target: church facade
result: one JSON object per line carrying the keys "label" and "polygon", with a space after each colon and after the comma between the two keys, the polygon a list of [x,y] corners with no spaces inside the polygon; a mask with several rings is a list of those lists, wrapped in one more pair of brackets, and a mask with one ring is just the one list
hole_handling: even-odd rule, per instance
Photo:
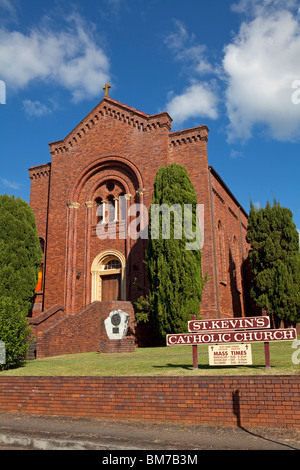
{"label": "church facade", "polygon": [[[202,262],[203,275],[207,274],[208,280],[204,288],[201,309],[201,318],[241,317],[247,314],[247,292],[244,266],[248,251],[246,240],[247,214],[215,170],[208,164],[207,147],[209,130],[206,125],[174,132],[171,129],[172,118],[166,112],[150,115],[112,99],[107,92],[98,105],[63,139],[50,144],[51,162],[28,169],[31,182],[30,204],[35,214],[41,244],[44,254],[30,320],[36,340],[36,357],[97,350],[97,345],[106,335],[99,325],[114,307],[130,312],[130,343],[142,344],[134,319],[134,301],[148,288],[144,259],[147,239],[128,236],[128,231],[134,212],[130,210],[137,203],[149,208],[152,201],[153,185],[156,173],[161,166],[176,163],[186,167],[197,194],[198,202],[202,209],[202,229],[203,233]],[[100,235],[98,228],[105,226]]]}

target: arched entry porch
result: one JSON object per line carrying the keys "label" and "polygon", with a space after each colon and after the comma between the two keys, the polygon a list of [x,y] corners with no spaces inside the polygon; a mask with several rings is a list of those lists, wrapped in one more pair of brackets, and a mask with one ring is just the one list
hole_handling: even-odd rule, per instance
{"label": "arched entry porch", "polygon": [[91,288],[91,301],[122,301],[126,300],[126,261],[124,255],[118,251],[113,249],[105,250],[98,254],[92,263],[91,272],[92,279]]}

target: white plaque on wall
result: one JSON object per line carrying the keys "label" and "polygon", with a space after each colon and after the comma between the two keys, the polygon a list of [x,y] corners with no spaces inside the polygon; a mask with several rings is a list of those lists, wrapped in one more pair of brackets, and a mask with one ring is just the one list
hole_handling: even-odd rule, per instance
{"label": "white plaque on wall", "polygon": [[129,325],[129,320],[130,318],[128,314],[121,310],[114,310],[110,312],[108,319],[107,317],[104,322],[106,330],[107,335],[109,339],[114,340],[124,339],[127,333]]}

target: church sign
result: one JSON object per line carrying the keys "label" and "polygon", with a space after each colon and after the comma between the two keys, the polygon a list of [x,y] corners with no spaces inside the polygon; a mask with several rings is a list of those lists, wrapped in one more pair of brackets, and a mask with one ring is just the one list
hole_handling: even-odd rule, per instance
{"label": "church sign", "polygon": [[188,322],[188,332],[198,332],[210,330],[247,329],[270,328],[270,318],[267,316],[260,317],[247,317],[227,319],[209,320],[193,320]]}
{"label": "church sign", "polygon": [[212,332],[208,332],[180,334],[171,334],[167,335],[167,346],[184,345],[216,344],[227,343],[243,343],[262,342],[285,341],[292,341],[297,339],[296,329],[293,328],[289,329],[277,329],[265,331],[266,330],[258,330],[246,332],[244,331]]}
{"label": "church sign", "polygon": [[[216,345],[219,346],[216,350],[209,346],[210,361],[210,365],[229,365],[225,363],[225,356],[230,361],[230,365],[240,365],[247,363],[251,364],[252,362],[248,348],[235,349],[234,347],[222,348],[219,345],[240,345],[244,347],[244,343],[264,343],[265,349],[266,366],[269,367],[269,356],[268,343],[275,341],[294,341],[297,337],[297,333],[295,328],[279,329],[270,329],[270,318],[266,315],[259,317],[247,317],[226,319],[198,320],[194,319],[188,322],[188,333],[178,334],[168,334],[166,337],[166,346],[187,345],[193,346],[193,362],[194,368],[197,368],[196,353],[197,346],[201,344]],[[243,362],[242,357],[245,357],[247,362]],[[219,357],[218,362],[215,358]],[[241,359],[237,360],[238,356]]]}

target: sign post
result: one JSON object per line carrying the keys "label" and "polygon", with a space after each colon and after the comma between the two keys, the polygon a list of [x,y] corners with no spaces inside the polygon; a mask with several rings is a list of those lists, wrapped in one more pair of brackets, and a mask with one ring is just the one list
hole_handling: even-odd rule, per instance
{"label": "sign post", "polygon": [[[193,350],[193,368],[194,370],[198,369],[198,354],[197,345],[194,345],[192,346]],[[192,315],[191,318],[192,320],[196,320],[196,316],[194,315]]]}
{"label": "sign post", "polygon": [[[264,342],[264,346],[265,360],[265,365],[267,369],[269,369],[271,368],[270,357],[270,351],[269,342]],[[267,316],[267,312],[265,311],[263,311],[262,314],[265,318]]]}

